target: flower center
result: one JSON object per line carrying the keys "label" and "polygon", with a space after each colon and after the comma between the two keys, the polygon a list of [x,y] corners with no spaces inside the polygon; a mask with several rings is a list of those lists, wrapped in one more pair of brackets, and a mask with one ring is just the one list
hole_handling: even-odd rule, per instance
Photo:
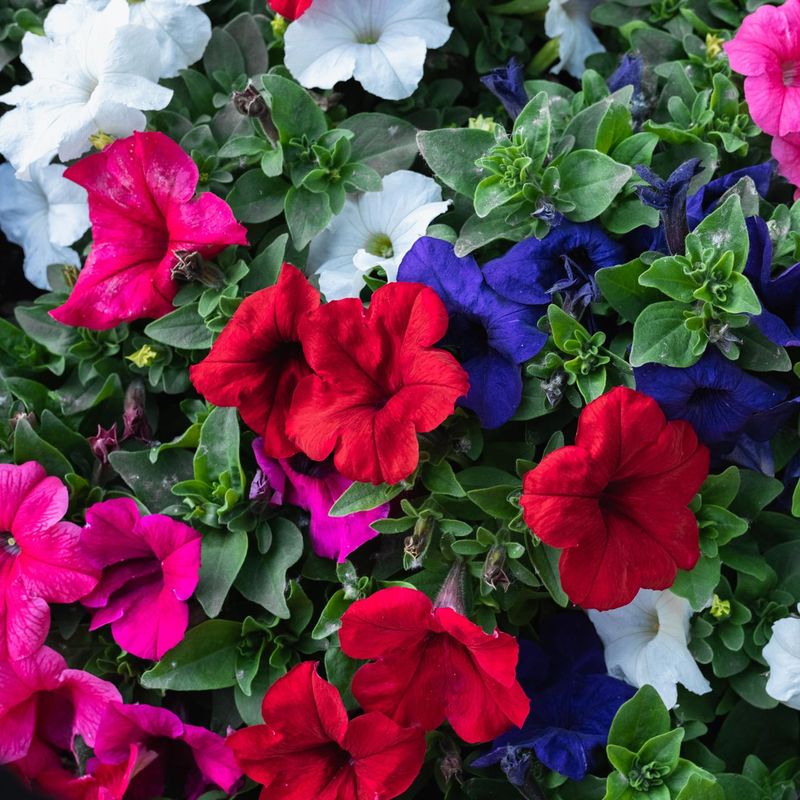
{"label": "flower center", "polygon": [[381,37],[381,33],[373,29],[370,29],[356,33],[356,42],[360,44],[373,45],[377,43]]}
{"label": "flower center", "polygon": [[10,555],[15,556],[21,552],[21,548],[11,533],[5,532],[0,533],[0,551],[7,553]]}
{"label": "flower center", "polygon": [[393,244],[391,238],[386,234],[385,233],[373,234],[368,240],[364,249],[370,254],[382,258],[392,258],[394,254]]}
{"label": "flower center", "polygon": [[798,73],[800,73],[800,61],[790,61],[782,63],[782,70],[783,82],[786,87],[791,87],[795,86],[798,77]]}

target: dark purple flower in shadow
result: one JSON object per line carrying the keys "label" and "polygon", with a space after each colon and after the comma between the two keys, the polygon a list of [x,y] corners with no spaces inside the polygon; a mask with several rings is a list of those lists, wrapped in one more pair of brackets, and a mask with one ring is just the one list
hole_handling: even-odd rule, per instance
{"label": "dark purple flower in shadow", "polygon": [[516,118],[528,102],[528,98],[524,85],[524,76],[522,64],[515,58],[511,58],[507,66],[494,69],[480,79],[483,84],[500,100],[512,120]]}
{"label": "dark purple flower in shadow", "polygon": [[490,751],[473,762],[472,766],[480,768],[499,763],[514,785],[522,785],[529,764],[523,751],[532,750],[542,764],[574,780],[581,780],[596,763],[596,757],[605,745],[611,723],[619,707],[634,694],[635,690],[623,682],[607,675],[602,644],[588,618],[579,612],[565,612],[551,617],[541,627],[541,644],[520,640],[520,655],[517,677],[531,701],[531,710],[522,728],[512,730],[495,740]]}
{"label": "dark purple flower in shadow", "polygon": [[402,261],[398,275],[400,281],[421,283],[433,288],[442,300],[450,316],[448,332],[440,344],[456,348],[458,357],[469,377],[469,392],[460,404],[474,411],[485,428],[497,428],[511,418],[519,405],[522,393],[522,379],[520,365],[537,354],[545,344],[547,336],[537,328],[537,322],[544,312],[544,305],[526,304],[503,297],[489,285],[476,261],[472,257],[458,258],[449,242],[424,236],[417,241]]}
{"label": "dark purple flower in shadow", "polygon": [[641,57],[629,54],[625,54],[617,68],[607,80],[607,86],[612,93],[629,85],[633,87],[634,95],[642,93],[642,86],[644,62]]}

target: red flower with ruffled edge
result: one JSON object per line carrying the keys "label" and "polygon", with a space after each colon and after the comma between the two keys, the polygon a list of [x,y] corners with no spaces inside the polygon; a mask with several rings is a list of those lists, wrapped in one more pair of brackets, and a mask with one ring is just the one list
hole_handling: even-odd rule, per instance
{"label": "red flower with ruffled edge", "polygon": [[275,12],[289,20],[294,20],[302,16],[311,6],[314,0],[268,0],[268,6]]}
{"label": "red flower with ruffled edge", "polygon": [[690,570],[700,557],[697,520],[687,506],[708,475],[709,451],[699,443],[691,424],[683,421],[667,421],[657,402],[647,395],[619,386],[586,406],[580,415],[575,445],[561,448],[547,455],[538,466],[526,474],[521,502],[526,523],[544,543],[563,550],[560,560],[561,583],[570,600],[586,608],[607,610],[628,604],[641,588],[662,589],[672,586],[678,569]]}
{"label": "red flower with ruffled edge", "polygon": [[320,296],[298,269],[289,264],[284,264],[276,285],[260,290],[244,300],[215,342],[208,356],[190,370],[191,379],[198,392],[215,405],[237,407],[245,423],[263,437],[265,455],[275,458],[287,458],[297,453],[299,448],[286,436],[287,417],[294,392],[300,380],[313,374],[304,357],[298,329],[302,320],[320,306]]}
{"label": "red flower with ruffled edge", "polygon": [[99,330],[109,329],[121,323],[142,318],[158,318],[173,310],[172,301],[180,286],[171,276],[180,252],[211,258],[230,245],[247,245],[246,229],[236,221],[230,208],[224,200],[209,192],[194,196],[199,178],[197,166],[179,145],[160,132],[146,132],[116,141],[101,152],[86,157],[67,169],[63,175],[87,190],[93,241],[91,252],[66,303],[50,312],[55,319],[64,324]]}
{"label": "red flower with ruffled edge", "polygon": [[307,362],[316,374],[302,380],[297,386],[287,422],[287,434],[310,458],[323,462],[333,450],[336,468],[350,480],[375,483],[395,483],[407,477],[417,466],[419,455],[416,433],[432,431],[454,411],[455,401],[468,392],[468,376],[452,355],[434,346],[447,332],[448,316],[444,305],[432,289],[416,283],[390,283],[375,291],[368,310],[356,299],[339,300],[320,307],[301,324],[300,333]]}
{"label": "red flower with ruffled edge", "polygon": [[226,739],[241,769],[254,780],[263,785],[261,800],[363,800],[370,797],[388,800],[398,796],[410,786],[421,769],[426,749],[424,733],[420,728],[404,728],[380,713],[367,713],[348,721],[347,713],[337,690],[318,675],[315,662],[303,662],[275,683],[264,696],[261,713],[267,724],[248,727],[232,734]]}
{"label": "red flower with ruffled edge", "polygon": [[529,712],[529,701],[516,679],[518,644],[514,637],[499,631],[489,634],[452,608],[435,606],[423,592],[395,586],[381,590],[367,598],[356,602],[344,613],[339,633],[342,651],[353,659],[377,659],[356,671],[352,687],[354,696],[365,710],[382,712],[402,725],[417,724],[432,731],[447,720],[464,742],[477,743],[494,739],[514,725],[521,727]]}

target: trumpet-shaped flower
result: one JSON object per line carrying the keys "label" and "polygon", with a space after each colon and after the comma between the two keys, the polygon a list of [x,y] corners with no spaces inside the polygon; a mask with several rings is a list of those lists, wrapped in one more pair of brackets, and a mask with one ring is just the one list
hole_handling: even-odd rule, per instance
{"label": "trumpet-shaped flower", "polygon": [[764,5],[745,18],[735,37],[724,45],[732,70],[746,76],[744,84],[745,96],[753,121],[767,134],[779,136],[800,132],[800,0],[790,0],[779,7]]}
{"label": "trumpet-shaped flower", "polygon": [[288,28],[285,37],[285,63],[291,73],[304,87],[330,89],[338,82],[354,78],[369,92],[384,99],[397,100],[411,96],[422,77],[427,49],[441,47],[449,39],[452,29],[447,23],[449,0],[407,0],[401,3],[382,0],[316,0],[300,18]]}
{"label": "trumpet-shaped flower", "polygon": [[21,59],[31,72],[32,80],[0,96],[1,101],[17,107],[0,118],[0,151],[15,168],[19,177],[27,177],[32,164],[42,159],[49,160],[57,153],[63,162],[76,158],[91,148],[90,136],[100,131],[117,136],[126,136],[145,127],[144,110],[162,109],[170,102],[172,91],[159,85],[161,52],[156,34],[143,26],[129,24],[129,8],[126,0],[112,0],[101,12],[85,7],[79,26],[64,26],[68,34],[54,38],[27,33],[24,38]]}
{"label": "trumpet-shaped flower", "polygon": [[365,193],[354,199],[348,199],[341,213],[334,218],[329,227],[312,241],[309,252],[308,266],[318,278],[321,291],[329,301],[349,297],[358,297],[365,285],[363,279],[374,268],[381,268],[389,282],[397,280],[398,269],[404,257],[418,239],[424,235],[433,219],[446,211],[449,203],[442,201],[441,186],[432,179],[414,172],[402,170],[384,176],[382,191]]}
{"label": "trumpet-shaped flower", "polygon": [[591,54],[606,52],[592,28],[590,13],[600,0],[550,0],[545,17],[545,34],[552,39],[559,37],[559,62],[551,71],[558,72],[565,70],[575,77],[580,78],[585,70],[585,61]]}
{"label": "trumpet-shaped flower", "polygon": [[63,178],[65,167],[58,165],[46,165],[38,162],[30,167],[30,180],[19,180],[15,176],[13,167],[8,163],[0,165],[0,228],[8,239],[23,248],[25,255],[23,266],[26,278],[40,289],[50,289],[46,270],[50,264],[62,264],[80,267],[80,259],[76,251],[69,246],[82,236],[89,226],[88,208],[85,190]]}
{"label": "trumpet-shaped flower", "polygon": [[89,257],[67,302],[50,313],[55,319],[65,324],[103,330],[131,320],[163,316],[170,311],[179,284],[171,275],[181,253],[195,253],[203,257],[213,257],[230,245],[247,243],[245,228],[237,223],[230,208],[224,200],[209,192],[194,197],[199,177],[196,164],[177,144],[160,132],[148,132],[117,141],[101,152],[84,158],[66,171],[65,176],[88,191],[93,243]]}
{"label": "trumpet-shaped flower", "polygon": [[141,516],[134,501],[126,497],[93,504],[86,512],[87,523],[81,535],[81,546],[91,566],[103,570],[101,579],[94,591],[83,599],[83,604],[94,611],[91,630],[110,623],[114,640],[125,650],[142,658],[157,659],[182,640],[188,623],[188,600],[197,585],[200,565],[200,534],[193,528],[163,515]]}
{"label": "trumpet-shaped flower", "polygon": [[671,708],[677,701],[677,683],[696,694],[705,694],[712,689],[688,650],[689,628],[692,609],[688,601],[668,591],[655,591],[642,589],[632,602],[623,607],[603,612],[589,611],[589,616],[605,646],[605,659],[609,674],[625,681],[637,688],[649,683],[654,687],[667,707]]}
{"label": "trumpet-shaped flower", "polygon": [[66,486],[56,477],[48,477],[43,467],[34,461],[19,466],[0,464],[0,658],[16,659],[31,655],[43,644],[49,630],[50,618],[49,602],[70,603],[82,598],[94,588],[98,581],[99,570],[87,562],[79,548],[80,527],[62,520],[68,509],[69,498]]}

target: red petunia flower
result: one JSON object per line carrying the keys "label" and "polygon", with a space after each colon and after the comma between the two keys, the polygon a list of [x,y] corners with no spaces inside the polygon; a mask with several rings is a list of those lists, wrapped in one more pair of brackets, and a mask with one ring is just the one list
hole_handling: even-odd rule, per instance
{"label": "red petunia flower", "polygon": [[289,20],[294,20],[302,16],[311,6],[314,0],[268,0],[268,4],[271,9],[285,18]]}
{"label": "red petunia flower", "polygon": [[339,634],[343,652],[354,659],[378,659],[357,670],[352,687],[354,696],[365,710],[382,712],[402,725],[417,724],[431,731],[447,720],[462,739],[470,743],[485,742],[498,736],[514,725],[521,727],[529,712],[529,701],[516,679],[518,644],[514,637],[499,631],[489,634],[450,607],[437,608],[423,592],[396,586],[381,590],[367,598],[356,602],[344,613]]}
{"label": "red petunia flower", "polygon": [[589,404],[581,413],[574,446],[563,447],[547,455],[538,466],[525,475],[522,503],[526,523],[543,542],[561,549],[560,572],[564,590],[572,601],[586,608],[605,610],[628,604],[641,588],[664,589],[673,585],[677,569],[691,569],[700,557],[697,520],[687,506],[709,473],[709,453],[687,421],[667,421],[655,400],[631,389],[618,387]]}
{"label": "red petunia flower", "polygon": [[319,292],[312,287],[300,271],[290,264],[284,264],[277,283],[246,298],[215,342],[208,356],[190,369],[191,379],[196,389],[208,400],[216,405],[237,407],[245,423],[264,438],[264,452],[272,458],[287,458],[297,453],[299,448],[285,435],[290,405],[296,387],[300,380],[313,374],[304,356],[298,331],[301,321],[321,304]]}
{"label": "red petunia flower", "polygon": [[453,412],[456,400],[468,391],[467,375],[452,355],[433,346],[446,334],[449,315],[435,291],[415,283],[390,283],[376,290],[366,311],[358,299],[343,299],[322,306],[302,324],[300,332],[307,361],[316,374],[303,379],[296,388],[287,425],[288,436],[311,458],[321,462],[333,451],[336,468],[353,481],[395,483],[407,477],[417,466],[419,455],[416,433],[432,431]]}
{"label": "red petunia flower", "polygon": [[336,689],[317,675],[315,662],[303,662],[269,688],[263,700],[262,713],[267,724],[245,728],[229,736],[227,741],[244,773],[264,786],[261,796],[262,800],[363,800],[370,797],[391,800],[409,787],[421,769],[425,753],[425,737],[421,728],[404,728],[380,713],[366,713],[348,722],[347,712]]}
{"label": "red petunia flower", "polygon": [[208,191],[194,198],[199,176],[197,166],[179,145],[160,132],[146,132],[116,141],[101,152],[86,157],[67,169],[64,175],[87,190],[93,240],[91,252],[66,303],[50,312],[53,317],[64,324],[104,330],[134,319],[160,317],[173,310],[172,301],[179,287],[171,274],[179,259],[176,253],[197,254],[202,257],[213,257],[230,245],[247,245],[246,229],[236,221],[228,203]]}

